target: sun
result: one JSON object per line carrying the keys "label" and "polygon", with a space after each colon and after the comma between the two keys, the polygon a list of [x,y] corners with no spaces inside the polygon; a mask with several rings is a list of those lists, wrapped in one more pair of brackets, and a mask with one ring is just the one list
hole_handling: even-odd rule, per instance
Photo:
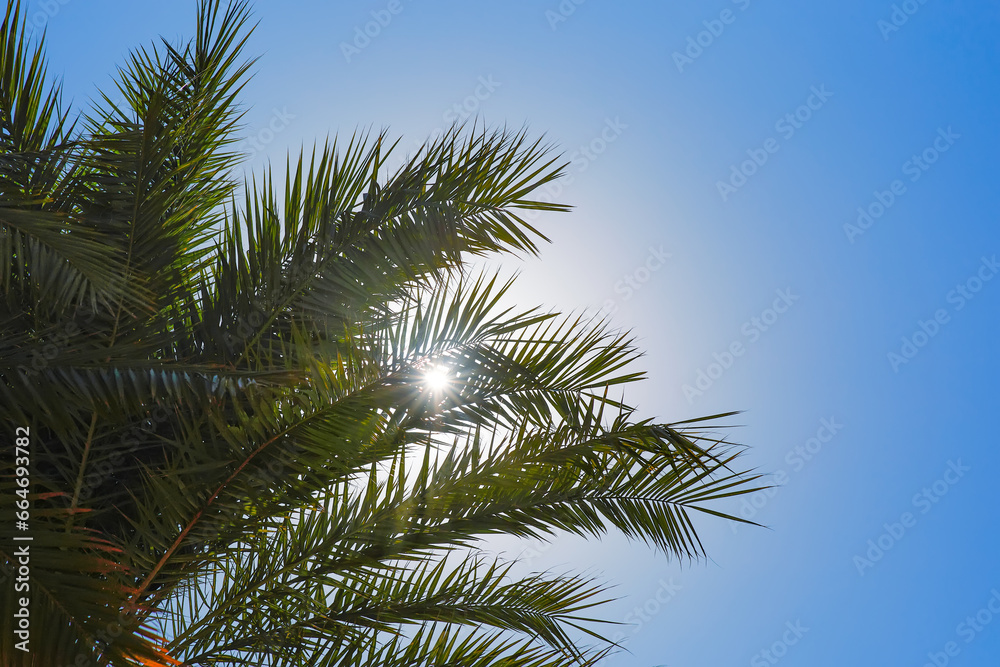
{"label": "sun", "polygon": [[448,368],[444,366],[439,365],[430,368],[424,372],[423,379],[424,384],[433,392],[438,393],[445,391],[451,385],[451,375]]}

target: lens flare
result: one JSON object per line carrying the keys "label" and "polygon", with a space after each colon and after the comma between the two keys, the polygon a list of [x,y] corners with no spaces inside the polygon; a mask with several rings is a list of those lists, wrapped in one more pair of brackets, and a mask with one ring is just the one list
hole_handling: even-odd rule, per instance
{"label": "lens flare", "polygon": [[451,382],[451,376],[447,368],[443,366],[436,366],[427,370],[424,374],[424,384],[431,390],[435,392],[441,392],[447,389]]}

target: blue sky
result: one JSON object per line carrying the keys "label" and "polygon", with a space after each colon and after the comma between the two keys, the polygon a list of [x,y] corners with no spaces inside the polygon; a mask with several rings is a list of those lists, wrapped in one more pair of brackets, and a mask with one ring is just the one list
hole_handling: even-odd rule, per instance
{"label": "blue sky", "polygon": [[[548,550],[532,545],[531,566],[600,571],[619,584],[607,617],[622,621],[630,653],[609,660],[608,665],[860,665],[994,665],[1000,645],[1000,574],[996,514],[997,439],[1000,266],[997,109],[1000,102],[1000,5],[988,1],[824,2],[783,5],[765,0],[710,0],[682,3],[575,0],[484,2],[389,0],[332,3],[256,1],[259,26],[248,48],[261,57],[245,93],[247,144],[252,169],[318,138],[363,128],[388,129],[409,146],[466,114],[544,134],[572,160],[562,191],[549,197],[575,205],[573,214],[540,217],[538,223],[554,241],[537,260],[503,264],[523,271],[518,299],[568,310],[606,312],[637,336],[650,377],[630,394],[643,413],[673,420],[743,409],[732,437],[751,446],[744,462],[784,482],[774,493],[731,505],[770,527],[737,529],[713,520],[699,522],[710,562],[683,566],[615,537],[598,544],[560,537]],[[28,3],[31,20],[48,30],[50,65],[77,104],[86,101],[134,46],[193,33],[194,2],[140,3],[117,0],[50,0]]]}

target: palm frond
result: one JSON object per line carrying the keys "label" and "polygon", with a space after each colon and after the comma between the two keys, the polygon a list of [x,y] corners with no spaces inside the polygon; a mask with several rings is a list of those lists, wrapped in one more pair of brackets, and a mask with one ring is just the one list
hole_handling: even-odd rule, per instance
{"label": "palm frond", "polygon": [[[237,100],[252,62],[242,56],[251,28],[245,1],[199,0],[195,39],[137,49],[117,74],[115,86],[77,123],[61,110],[59,85],[47,84],[43,45],[27,39],[21,3],[11,0],[0,33],[0,416],[32,430],[32,619],[50,634],[34,658],[47,664],[170,665],[439,665],[533,667],[594,664],[616,647],[599,634],[605,585],[578,573],[528,573],[484,555],[488,540],[499,535],[548,539],[561,532],[598,538],[612,530],[682,561],[706,556],[696,525],[701,517],[744,521],[723,511],[728,498],[758,490],[758,477],[737,463],[741,450],[713,433],[728,414],[677,423],[638,418],[624,391],[644,376],[633,340],[604,322],[509,305],[513,279],[468,272],[470,258],[498,253],[534,254],[546,239],[524,213],[568,210],[533,194],[564,172],[549,146],[522,131],[458,125],[388,170],[399,145],[383,133],[359,133],[303,151],[285,164],[283,178],[270,169],[245,181],[240,203],[232,175],[240,161],[232,146],[242,117]],[[14,648],[10,615],[0,622],[0,663],[29,664]],[[14,497],[13,457],[0,457],[0,493]],[[0,547],[0,570],[11,572],[18,554]],[[0,542],[13,544],[13,521],[2,522]],[[447,375],[442,387],[427,381],[431,370]],[[12,589],[4,588],[3,608],[15,606]]]}

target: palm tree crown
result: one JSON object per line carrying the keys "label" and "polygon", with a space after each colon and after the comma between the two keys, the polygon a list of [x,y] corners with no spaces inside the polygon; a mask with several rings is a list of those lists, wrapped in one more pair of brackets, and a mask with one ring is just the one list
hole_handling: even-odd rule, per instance
{"label": "palm tree crown", "polygon": [[[10,613],[0,620],[0,662],[4,665],[390,665],[535,666],[592,664],[613,649],[587,611],[606,598],[602,584],[575,574],[519,573],[510,562],[487,556],[482,541],[496,535],[549,538],[558,532],[599,537],[611,528],[682,559],[703,556],[691,511],[739,519],[709,508],[710,501],[753,490],[754,478],[729,467],[738,451],[709,436],[710,421],[669,424],[635,418],[634,409],[611,395],[643,375],[632,370],[637,354],[629,339],[601,322],[503,306],[511,281],[469,271],[468,259],[497,252],[534,253],[545,237],[526,220],[527,211],[563,211],[566,207],[534,200],[531,193],[562,173],[548,147],[520,132],[457,127],[389,170],[394,145],[383,135],[361,135],[303,152],[277,180],[271,171],[239,188],[230,175],[242,159],[232,148],[241,118],[236,102],[251,63],[241,55],[250,27],[245,3],[201,0],[195,40],[137,50],[117,75],[117,91],[77,118],[61,107],[60,87],[47,82],[43,45],[28,38],[19,1],[9,0],[0,36],[0,410],[3,424],[27,427],[30,465],[3,452],[0,564],[13,577],[19,531],[6,511],[29,499],[31,653],[19,650]],[[8,580],[0,592],[0,608],[15,609],[21,597]],[[28,494],[17,480],[30,471]]]}

